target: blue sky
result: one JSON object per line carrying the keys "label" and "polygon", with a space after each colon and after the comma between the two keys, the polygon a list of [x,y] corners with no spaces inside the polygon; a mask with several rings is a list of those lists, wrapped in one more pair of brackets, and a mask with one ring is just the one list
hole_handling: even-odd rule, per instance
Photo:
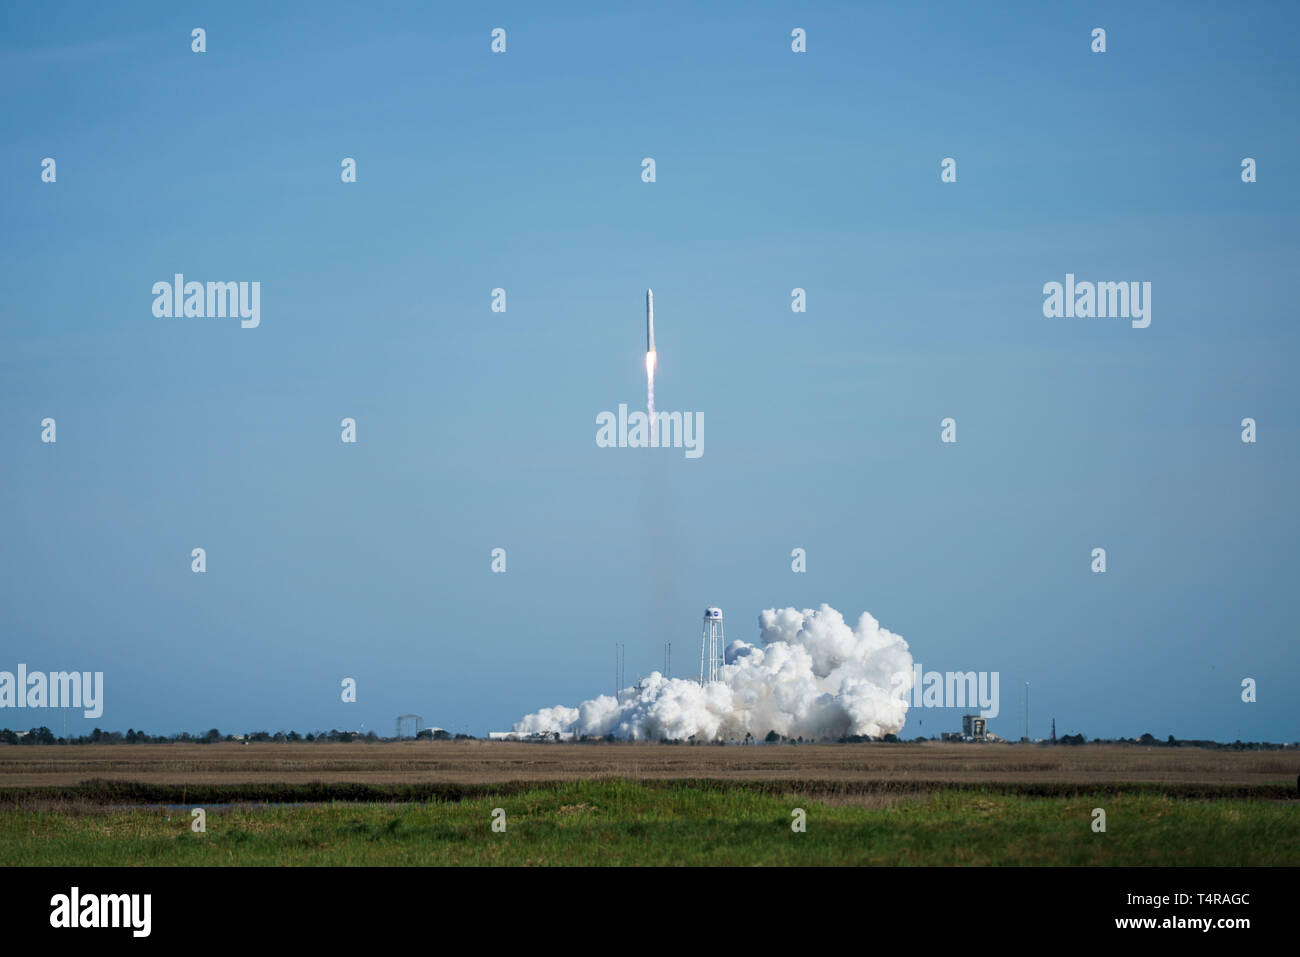
{"label": "blue sky", "polygon": [[[905,639],[926,669],[1000,671],[1003,712],[990,729],[1019,736],[1021,683],[1033,683],[1033,735],[1064,734],[1297,739],[1296,431],[1297,94],[1293,5],[974,5],[593,4],[568,6],[382,4],[7,7],[0,15],[0,282],[0,669],[104,671],[105,715],[93,722],[69,713],[68,732],[358,728],[390,733],[397,713],[481,735],[538,708],[611,691],[614,642],[626,643],[628,677],[660,667],[669,640],[678,676],[698,666],[700,614],[707,603],[726,609],[728,638],[755,640],[760,609],[830,603],[852,621],[865,609]],[[659,408],[704,413],[705,454],[595,447],[595,415],[643,401],[644,290],[655,288]],[[1152,324],[1044,318],[1042,286],[1070,272],[1082,279],[1152,282]],[[191,279],[260,281],[262,323],[153,317],[151,285],[180,272]],[[912,712],[904,737],[958,728],[958,712]],[[0,725],[62,727],[63,714],[21,712]],[[340,443],[342,417],[358,420],[358,444]],[[340,183],[341,158],[357,159],[358,183]],[[358,680],[358,703],[340,702],[341,678]],[[1258,679],[1258,702],[1240,702],[1241,678]],[[945,416],[958,420],[958,443],[938,441]],[[495,546],[509,550],[506,575],[489,571]],[[808,30],[808,53],[789,51],[794,26]],[[207,549],[207,573],[190,572],[191,548]],[[508,53],[488,51],[496,26],[508,30]],[[58,420],[57,444],[39,441],[44,417]],[[1107,29],[1107,53],[1089,52],[1094,26]],[[1088,569],[1095,546],[1107,548],[1107,574]],[[492,288],[507,289],[507,313],[489,311]],[[793,547],[808,550],[807,574],[790,571]],[[1259,182],[1240,182],[1245,156],[1258,160]],[[1258,421],[1258,443],[1239,441],[1245,416]],[[951,155],[959,181],[941,184],[939,162]],[[793,287],[807,289],[808,312],[790,312]],[[207,29],[207,53],[190,52],[194,26]],[[57,183],[40,182],[45,156],[57,159]],[[640,181],[644,156],[656,158],[657,183]]]}

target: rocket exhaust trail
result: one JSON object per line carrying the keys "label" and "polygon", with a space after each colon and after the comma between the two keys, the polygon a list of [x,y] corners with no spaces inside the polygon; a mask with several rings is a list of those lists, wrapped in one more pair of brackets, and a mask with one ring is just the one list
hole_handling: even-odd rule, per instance
{"label": "rocket exhaust trail", "polygon": [[650,426],[653,430],[655,413],[654,402],[654,376],[657,357],[654,340],[653,291],[647,288],[646,301],[647,323],[647,350],[645,360],[647,376],[647,408]]}

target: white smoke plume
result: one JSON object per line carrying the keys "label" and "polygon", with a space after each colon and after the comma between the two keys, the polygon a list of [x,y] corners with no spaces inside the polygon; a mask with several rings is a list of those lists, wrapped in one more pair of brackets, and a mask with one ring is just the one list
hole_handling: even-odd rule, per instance
{"label": "white smoke plume", "polygon": [[759,617],[760,644],[733,641],[727,648],[720,681],[701,686],[696,680],[670,679],[655,671],[636,688],[625,689],[618,698],[605,694],[574,707],[555,706],[525,716],[513,725],[516,732],[573,732],[578,735],[603,736],[609,734],[631,740],[743,738],[746,732],[760,739],[773,730],[782,735],[816,740],[854,735],[877,737],[900,731],[905,722],[914,665],[906,641],[881,627],[875,618],[865,611],[852,629],[838,611],[823,603],[818,610],[789,608],[764,610]]}

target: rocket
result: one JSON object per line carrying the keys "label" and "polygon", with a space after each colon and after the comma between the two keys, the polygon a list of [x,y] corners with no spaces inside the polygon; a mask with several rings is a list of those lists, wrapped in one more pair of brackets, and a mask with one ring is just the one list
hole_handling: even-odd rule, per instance
{"label": "rocket", "polygon": [[653,292],[650,288],[646,291],[646,320],[647,350],[645,356],[645,364],[647,379],[647,409],[652,427],[655,420],[654,403],[654,384],[655,368],[657,361],[654,338]]}
{"label": "rocket", "polygon": [[647,328],[647,353],[655,353],[654,330],[654,314],[653,291],[647,288],[646,300]]}

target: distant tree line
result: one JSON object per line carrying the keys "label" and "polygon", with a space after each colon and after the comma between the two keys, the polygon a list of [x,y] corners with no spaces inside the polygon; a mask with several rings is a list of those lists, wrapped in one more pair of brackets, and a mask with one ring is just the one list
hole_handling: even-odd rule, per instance
{"label": "distant tree line", "polygon": [[[148,744],[240,742],[277,743],[306,742],[392,742],[400,739],[378,736],[373,730],[365,732],[333,730],[302,734],[295,731],[255,732],[245,735],[223,734],[216,728],[197,734],[186,732],[168,735],[152,735],[142,730],[130,729],[124,733],[96,728],[88,735],[57,738],[49,727],[41,726],[24,732],[0,728],[0,744],[26,745],[73,744]],[[1043,746],[1076,746],[1086,744],[1121,744],[1152,747],[1190,747],[1220,750],[1276,750],[1297,746],[1279,743],[1235,741],[1231,743],[1200,739],[1177,740],[1172,734],[1163,741],[1146,732],[1138,738],[1094,739],[1090,741],[1081,733],[1062,735],[1055,741],[1036,742]],[[880,738],[853,735],[815,740],[801,736],[787,737],[771,729],[762,739],[765,744],[844,743],[893,743],[901,741],[895,734],[887,734]],[[477,740],[474,736],[462,733],[453,735],[442,729],[423,729],[416,737],[422,740]],[[728,741],[698,739],[694,736],[686,739],[661,738],[662,744],[725,745]],[[613,743],[619,741],[613,734],[582,736],[578,743]],[[743,739],[733,739],[738,744],[759,744],[759,739],[747,732]],[[919,743],[939,739],[918,737],[910,740]]]}
{"label": "distant tree line", "polygon": [[[1232,742],[1221,742],[1205,739],[1176,739],[1171,733],[1164,742],[1149,733],[1145,733],[1138,738],[1093,739],[1093,743],[1108,744],[1125,744],[1156,747],[1190,747],[1220,750],[1276,750],[1286,748],[1288,744],[1236,740]],[[1076,735],[1079,744],[1084,740],[1082,735]]]}
{"label": "distant tree line", "polygon": [[[1247,750],[1277,750],[1296,747],[1300,743],[1244,742],[1239,739],[1233,742],[1221,742],[1205,739],[1177,739],[1171,734],[1163,741],[1146,732],[1137,738],[1095,738],[1090,741],[1083,733],[1061,735],[1055,741],[1043,740],[1034,742],[1041,746],[1076,746],[1088,743],[1103,745],[1128,745],[1154,747],[1181,747],[1236,751]],[[872,740],[854,736],[839,740],[850,742]],[[910,740],[917,743],[940,739],[918,737]]]}
{"label": "distant tree line", "polygon": [[[89,735],[58,737],[47,727],[41,726],[24,732],[0,728],[0,744],[30,745],[51,744],[153,744],[186,743],[209,744],[220,742],[270,742],[279,743],[302,742],[382,742],[399,740],[395,738],[382,738],[373,731],[364,732],[334,730],[303,734],[293,731],[272,733],[260,731],[244,735],[223,734],[216,728],[197,734],[186,732],[168,735],[152,735],[142,730],[130,729],[125,733],[95,728]],[[452,740],[454,736],[441,729],[427,729],[419,736],[426,740]],[[474,740],[473,736],[466,734],[455,734],[453,740]]]}

